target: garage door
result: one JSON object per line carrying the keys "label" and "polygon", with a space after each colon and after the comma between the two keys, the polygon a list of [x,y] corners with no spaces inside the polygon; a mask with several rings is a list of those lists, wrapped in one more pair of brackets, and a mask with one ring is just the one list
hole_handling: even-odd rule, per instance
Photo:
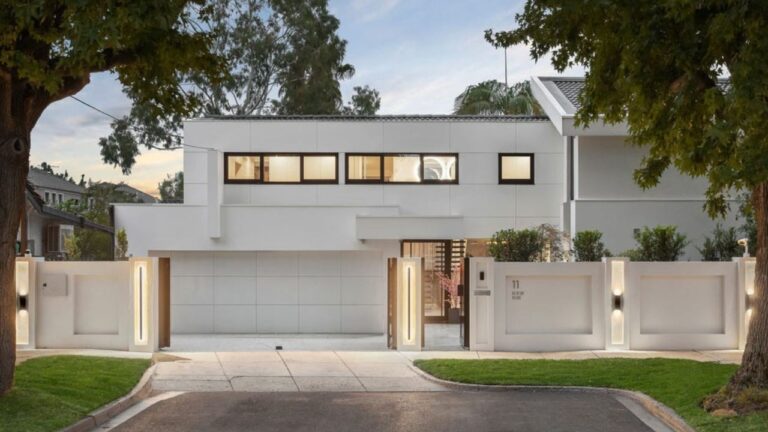
{"label": "garage door", "polygon": [[386,300],[385,265],[382,252],[255,252],[175,253],[171,255],[171,317],[173,333],[207,334],[212,333],[383,333],[385,329],[385,306]]}

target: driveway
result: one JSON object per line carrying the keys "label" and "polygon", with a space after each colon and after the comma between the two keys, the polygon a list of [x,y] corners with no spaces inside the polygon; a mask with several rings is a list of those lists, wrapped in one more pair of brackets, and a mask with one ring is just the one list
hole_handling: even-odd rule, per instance
{"label": "driveway", "polygon": [[122,432],[155,430],[168,432],[179,431],[313,431],[319,432],[356,431],[475,431],[586,431],[647,432],[652,430],[616,399],[608,394],[553,391],[473,392],[451,391],[438,393],[411,392],[403,393],[256,393],[226,392],[188,393],[157,403],[113,430]]}

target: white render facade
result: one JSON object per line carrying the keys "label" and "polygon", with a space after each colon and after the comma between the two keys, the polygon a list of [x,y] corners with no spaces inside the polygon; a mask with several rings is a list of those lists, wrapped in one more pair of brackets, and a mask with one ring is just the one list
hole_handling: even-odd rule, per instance
{"label": "white render facade", "polygon": [[[632,183],[632,171],[639,163],[643,150],[624,146],[625,133],[614,127],[585,131],[562,125],[568,118],[558,110],[534,78],[534,89],[549,117],[472,117],[436,116],[203,118],[185,122],[184,175],[185,204],[121,204],[115,206],[115,227],[127,229],[130,255],[171,256],[171,326],[173,333],[384,333],[386,329],[386,259],[401,255],[401,240],[489,239],[498,229],[534,227],[547,222],[572,233],[589,228],[603,230],[605,243],[614,253],[633,247],[632,230],[646,225],[675,224],[693,240],[687,255],[697,257],[694,246],[715,226],[702,210],[704,183],[671,173],[656,190],[642,191]],[[227,153],[281,154],[334,154],[337,158],[337,184],[225,183]],[[348,182],[347,154],[389,155],[452,155],[459,163],[453,182],[431,184],[355,183]],[[532,184],[500,184],[500,154],[532,154]]]}

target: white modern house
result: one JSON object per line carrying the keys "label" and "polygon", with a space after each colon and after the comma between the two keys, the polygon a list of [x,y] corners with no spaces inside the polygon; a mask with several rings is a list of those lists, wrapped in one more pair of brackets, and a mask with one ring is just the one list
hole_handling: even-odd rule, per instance
{"label": "white modern house", "polygon": [[461,270],[461,256],[485,256],[485,243],[497,230],[552,224],[572,233],[587,229],[602,230],[607,247],[618,253],[633,246],[633,229],[673,223],[693,241],[686,252],[691,259],[699,256],[694,247],[716,225],[702,211],[705,183],[670,171],[656,189],[643,191],[633,184],[632,170],[639,165],[644,150],[626,145],[626,126],[594,125],[586,130],[573,125],[581,80],[566,78],[532,78],[532,89],[548,115],[544,117],[388,116],[359,117],[319,116],[197,118],[184,123],[184,204],[115,204],[115,229],[125,228],[129,239],[129,254],[170,258],[170,320],[173,333],[385,333],[387,323],[387,257],[423,257],[425,262],[424,317],[430,323],[450,320],[441,281]]}

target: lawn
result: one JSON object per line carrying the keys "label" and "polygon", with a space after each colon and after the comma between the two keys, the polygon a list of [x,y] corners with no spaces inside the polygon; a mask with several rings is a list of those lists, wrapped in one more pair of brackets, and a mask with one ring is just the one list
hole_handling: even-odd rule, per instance
{"label": "lawn", "polygon": [[606,387],[632,390],[644,393],[673,409],[699,432],[744,431],[768,431],[768,413],[754,414],[732,418],[718,418],[710,415],[699,406],[703,398],[723,386],[738,366],[733,365],[669,359],[595,359],[588,360],[416,360],[415,365],[425,371],[439,378],[455,382],[497,385],[544,385]]}
{"label": "lawn", "polygon": [[138,382],[144,372],[150,364],[149,360],[74,356],[52,356],[36,358],[28,360],[17,367],[15,386],[10,393],[0,398],[0,431],[54,431],[67,426],[81,419],[88,413],[128,393]]}

